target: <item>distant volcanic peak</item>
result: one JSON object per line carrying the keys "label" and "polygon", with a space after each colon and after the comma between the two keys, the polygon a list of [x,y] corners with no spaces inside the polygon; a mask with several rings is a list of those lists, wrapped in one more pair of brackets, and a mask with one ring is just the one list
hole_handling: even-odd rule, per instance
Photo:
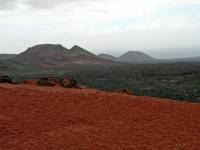
{"label": "distant volcanic peak", "polygon": [[70,49],[68,49],[59,44],[53,45],[55,44],[41,44],[29,48],[24,52],[18,55],[13,59],[12,60],[21,64],[26,65],[32,65],[36,66],[40,68],[64,68],[70,65],[78,65],[76,64],[83,65],[87,64],[91,65],[98,64],[98,65],[107,64],[111,64],[112,66],[113,62],[111,61],[105,60],[98,57],[94,54],[76,45],[74,46]]}
{"label": "distant volcanic peak", "polygon": [[32,47],[48,47],[55,46],[64,47],[60,44],[38,44]]}
{"label": "distant volcanic peak", "polygon": [[138,51],[129,51],[127,52],[121,56],[119,57],[120,61],[124,62],[133,63],[151,63],[155,61],[156,60],[152,57],[142,52]]}
{"label": "distant volcanic peak", "polygon": [[152,58],[152,59],[154,58],[142,52],[138,51],[129,51],[127,52],[121,56],[120,57],[120,58],[127,57],[145,57]]}
{"label": "distant volcanic peak", "polygon": [[70,49],[73,50],[86,50],[81,47],[77,45],[75,45]]}
{"label": "distant volcanic peak", "polygon": [[47,56],[48,54],[63,55],[68,55],[66,54],[70,51],[68,49],[59,44],[39,44],[41,45],[37,45],[29,48],[24,52],[19,55],[19,57],[23,55],[26,56],[31,56],[36,57],[34,56],[38,55],[36,56],[45,55]]}
{"label": "distant volcanic peak", "polygon": [[91,54],[93,54],[83,48],[79,46],[75,45],[70,49],[70,51],[75,52],[86,52]]}
{"label": "distant volcanic peak", "polygon": [[97,55],[100,56],[108,56],[115,57],[109,54],[102,53],[102,54]]}
{"label": "distant volcanic peak", "polygon": [[121,56],[126,55],[147,55],[145,53],[138,51],[129,51],[124,54]]}
{"label": "distant volcanic peak", "polygon": [[23,63],[24,62],[30,62],[36,64],[41,64],[41,62],[46,61],[50,61],[50,60],[54,61],[55,60],[59,60],[64,57],[68,55],[69,50],[62,46],[63,45],[57,44],[40,44],[29,48],[24,52],[18,55],[14,58],[14,60],[19,61]]}
{"label": "distant volcanic peak", "polygon": [[38,51],[36,52],[41,51],[49,51],[64,50],[69,50],[63,46],[59,44],[38,44],[40,45],[36,45],[27,49],[30,51]]}
{"label": "distant volcanic peak", "polygon": [[97,56],[92,53],[86,50],[79,46],[75,45],[70,49],[70,54],[74,56],[75,55],[83,55],[91,57],[95,57]]}

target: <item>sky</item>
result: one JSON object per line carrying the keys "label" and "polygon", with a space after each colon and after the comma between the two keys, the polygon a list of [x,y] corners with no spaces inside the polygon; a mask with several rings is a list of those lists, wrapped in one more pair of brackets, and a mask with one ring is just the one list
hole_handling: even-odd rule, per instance
{"label": "sky", "polygon": [[70,49],[74,45],[78,45],[96,54],[102,53],[106,53],[118,56],[127,51],[141,51],[158,58],[171,58],[193,56],[200,56],[200,0],[0,0],[0,53],[19,53],[34,45],[46,43],[61,44]]}

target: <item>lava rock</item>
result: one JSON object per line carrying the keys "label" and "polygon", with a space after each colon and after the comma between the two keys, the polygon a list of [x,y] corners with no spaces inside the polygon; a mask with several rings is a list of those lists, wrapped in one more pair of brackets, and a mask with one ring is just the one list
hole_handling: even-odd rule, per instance
{"label": "lava rock", "polygon": [[0,75],[0,83],[12,83],[12,78],[8,76],[4,75]]}
{"label": "lava rock", "polygon": [[37,83],[38,85],[43,86],[55,86],[57,83],[55,79],[50,77],[44,77],[40,79],[37,81]]}
{"label": "lava rock", "polygon": [[19,79],[12,79],[11,83],[14,84],[18,85],[26,83],[24,82],[26,81]]}
{"label": "lava rock", "polygon": [[76,86],[78,82],[76,80],[72,79],[64,78],[61,82],[61,84],[59,84],[63,87],[68,88],[76,87]]}
{"label": "lava rock", "polygon": [[133,95],[132,91],[131,91],[127,89],[123,89],[119,91],[119,93],[123,93],[129,95]]}

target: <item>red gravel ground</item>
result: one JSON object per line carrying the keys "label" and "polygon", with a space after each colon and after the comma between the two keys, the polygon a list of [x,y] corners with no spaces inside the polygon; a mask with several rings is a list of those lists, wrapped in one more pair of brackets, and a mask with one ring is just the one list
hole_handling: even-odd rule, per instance
{"label": "red gravel ground", "polygon": [[176,150],[200,150],[200,104],[179,103],[174,101],[157,99],[156,98],[132,96],[116,93],[110,93],[89,89],[65,89],[61,87],[39,87],[31,83],[24,85],[18,85],[0,84],[0,150],[70,150],[83,150],[93,150],[97,149],[120,150]]}

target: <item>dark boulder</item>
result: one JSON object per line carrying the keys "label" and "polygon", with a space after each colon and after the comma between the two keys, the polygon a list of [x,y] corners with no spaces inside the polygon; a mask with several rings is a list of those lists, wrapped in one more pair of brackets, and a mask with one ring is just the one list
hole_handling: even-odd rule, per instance
{"label": "dark boulder", "polygon": [[57,84],[57,80],[53,79],[55,78],[48,77],[44,77],[40,79],[37,81],[37,83],[38,85],[43,86],[55,86]]}
{"label": "dark boulder", "polygon": [[56,85],[60,85],[60,82],[63,80],[61,78],[55,77],[48,77],[50,81],[51,80],[54,81]]}
{"label": "dark boulder", "polygon": [[123,89],[119,91],[119,93],[123,93],[129,95],[133,95],[132,91],[131,91],[127,89]]}
{"label": "dark boulder", "polygon": [[70,82],[71,86],[74,87],[77,85],[78,81],[77,81],[73,79],[71,79]]}
{"label": "dark boulder", "polygon": [[63,87],[68,88],[76,87],[76,86],[78,82],[76,80],[72,79],[64,78],[61,82],[61,84],[59,84]]}
{"label": "dark boulder", "polygon": [[4,75],[0,75],[0,83],[12,83],[12,78],[8,76]]}
{"label": "dark boulder", "polygon": [[21,85],[19,84],[24,84],[26,82],[22,79],[12,79],[12,84]]}

